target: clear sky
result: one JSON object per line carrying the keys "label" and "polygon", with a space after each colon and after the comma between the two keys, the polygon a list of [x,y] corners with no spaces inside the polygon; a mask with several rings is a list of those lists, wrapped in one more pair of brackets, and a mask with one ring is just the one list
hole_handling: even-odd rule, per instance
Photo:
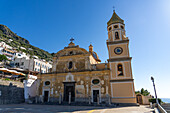
{"label": "clear sky", "polygon": [[98,53],[100,59],[104,62],[108,59],[108,55],[106,43],[107,37],[107,23],[111,17],[113,12],[113,5],[115,8],[116,12],[125,22],[126,35],[130,40],[129,49],[130,47],[130,55],[133,57],[132,62],[132,68],[135,84],[135,89],[138,90],[142,88],[148,89],[153,94],[153,90],[152,83],[150,79],[151,75],[153,75],[155,79],[158,97],[166,97],[170,98],[170,72],[169,74],[170,66],[170,43],[170,0],[0,0],[0,24],[3,24],[9,27],[11,30],[24,38],[28,39],[32,45],[38,47],[51,53],[56,52],[62,49],[67,46],[71,37],[75,37],[75,43],[81,47],[87,49],[90,43],[94,46],[94,50]]}

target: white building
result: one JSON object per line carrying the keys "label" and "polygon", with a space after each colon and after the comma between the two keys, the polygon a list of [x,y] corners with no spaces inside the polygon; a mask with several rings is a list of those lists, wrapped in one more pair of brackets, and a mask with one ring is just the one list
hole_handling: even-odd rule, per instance
{"label": "white building", "polygon": [[50,64],[50,63],[43,60],[37,59],[35,57],[33,58],[26,57],[23,57],[19,58],[15,58],[13,62],[12,62],[14,66],[14,67],[19,68],[26,70],[35,71],[40,72],[41,69],[41,73],[46,73],[50,72],[51,67],[52,69],[52,64]]}
{"label": "white building", "polygon": [[0,47],[10,49],[14,49],[12,47],[8,45],[4,42],[0,42]]}
{"label": "white building", "polygon": [[48,62],[42,60],[36,59],[34,59],[34,71],[36,71],[40,72],[40,69],[42,73],[46,73],[50,72],[50,70],[52,67],[52,65]]}
{"label": "white building", "polygon": [[24,80],[24,96],[26,101],[31,97],[35,97],[37,93],[37,83],[36,79],[37,81],[37,76],[32,75],[28,75],[28,80]]}
{"label": "white building", "polygon": [[15,58],[14,61],[12,61],[13,66],[17,68],[21,68],[21,69],[33,71],[34,67],[33,69],[34,65],[34,59],[31,59],[27,57],[22,57],[20,58]]}
{"label": "white building", "polygon": [[22,52],[16,52],[15,54],[15,58],[21,58],[26,57],[27,59],[31,56],[30,55],[26,55],[26,53]]}
{"label": "white building", "polygon": [[0,53],[1,55],[5,55],[8,59],[9,60],[13,60],[15,57],[15,51],[7,49],[7,48],[0,47]]}
{"label": "white building", "polygon": [[23,47],[22,47],[19,48],[25,50],[27,49]]}

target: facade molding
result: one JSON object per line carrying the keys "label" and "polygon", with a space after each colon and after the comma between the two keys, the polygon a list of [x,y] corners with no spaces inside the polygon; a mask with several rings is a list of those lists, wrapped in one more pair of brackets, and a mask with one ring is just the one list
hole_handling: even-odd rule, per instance
{"label": "facade molding", "polygon": [[121,57],[119,58],[112,58],[107,60],[108,62],[112,62],[125,61],[129,61],[133,58],[131,57]]}
{"label": "facade molding", "polygon": [[111,83],[115,82],[114,83],[127,82],[133,82],[135,80],[133,79],[119,79],[115,80],[110,80]]}
{"label": "facade molding", "polygon": [[133,98],[137,98],[135,97],[112,97],[112,99],[122,99]]}
{"label": "facade molding", "polygon": [[114,44],[127,43],[129,42],[129,39],[125,39],[127,40],[122,40],[112,41],[108,41],[106,42],[108,46],[109,45]]}

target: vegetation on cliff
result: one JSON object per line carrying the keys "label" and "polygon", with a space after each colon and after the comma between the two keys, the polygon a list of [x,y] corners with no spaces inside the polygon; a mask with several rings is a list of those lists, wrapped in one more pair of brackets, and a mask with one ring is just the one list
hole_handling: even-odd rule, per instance
{"label": "vegetation on cliff", "polygon": [[[21,51],[27,53],[25,54],[35,55],[39,57],[40,59],[44,59],[48,61],[52,59],[52,55],[46,51],[43,50],[30,44],[29,41],[24,38],[23,38],[19,36],[15,33],[10,30],[7,26],[0,24],[0,41],[2,41],[14,48],[15,48],[16,51]],[[21,49],[20,47],[24,47],[26,49]],[[12,41],[9,40],[11,39]]]}

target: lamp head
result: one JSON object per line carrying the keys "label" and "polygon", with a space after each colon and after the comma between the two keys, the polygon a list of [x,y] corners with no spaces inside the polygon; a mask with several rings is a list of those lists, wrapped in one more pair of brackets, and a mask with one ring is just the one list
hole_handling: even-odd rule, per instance
{"label": "lamp head", "polygon": [[151,80],[154,81],[154,79],[151,75]]}

